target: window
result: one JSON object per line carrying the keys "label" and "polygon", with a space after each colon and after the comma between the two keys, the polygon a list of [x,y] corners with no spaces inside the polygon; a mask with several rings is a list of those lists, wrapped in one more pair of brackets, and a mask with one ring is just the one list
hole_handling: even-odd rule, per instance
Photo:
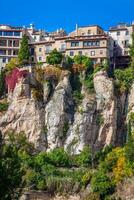
{"label": "window", "polygon": [[39,48],[39,52],[43,51],[42,50],[42,48]]}
{"label": "window", "polygon": [[124,55],[129,55],[129,52],[128,51],[124,51]]}
{"label": "window", "polygon": [[3,58],[2,61],[4,63],[6,63],[6,58]]}
{"label": "window", "polygon": [[13,55],[18,55],[19,51],[18,50],[14,50],[13,53]]}
{"label": "window", "polygon": [[6,50],[0,50],[0,55],[6,55]]}
{"label": "window", "polygon": [[74,52],[72,51],[70,51],[70,56],[74,56]]}
{"label": "window", "polygon": [[71,47],[75,47],[79,46],[79,42],[71,42]]}
{"label": "window", "polygon": [[82,51],[78,51],[78,55],[82,55]]}
{"label": "window", "polygon": [[66,49],[66,44],[65,43],[61,44],[60,52],[61,51],[65,51]]}
{"label": "window", "polygon": [[16,31],[14,32],[14,36],[20,36],[20,32]]}
{"label": "window", "polygon": [[126,34],[127,35],[129,35],[129,31],[127,29]]}
{"label": "window", "polygon": [[4,32],[4,36],[13,36],[13,32],[11,31],[4,31],[3,34]]}
{"label": "window", "polygon": [[19,40],[14,40],[13,43],[13,47],[19,47]]}
{"label": "window", "polygon": [[88,35],[92,34],[91,33],[91,30],[88,30]]}
{"label": "window", "polygon": [[39,61],[42,61],[42,57],[39,57]]}
{"label": "window", "polygon": [[129,47],[129,40],[125,40],[124,43],[124,47]]}
{"label": "window", "polygon": [[103,54],[103,50],[100,50],[100,54],[102,55]]}
{"label": "window", "polygon": [[91,51],[91,56],[95,56],[95,51]]}
{"label": "window", "polygon": [[46,46],[46,53],[50,53],[52,50],[52,46]]}
{"label": "window", "polygon": [[84,47],[89,46],[100,46],[100,41],[85,41],[87,42],[83,42],[83,45]]}
{"label": "window", "polygon": [[0,46],[7,46],[7,41],[5,40],[0,40]]}
{"label": "window", "polygon": [[8,55],[12,55],[12,50],[8,50]]}
{"label": "window", "polygon": [[8,40],[8,47],[12,47],[12,40]]}
{"label": "window", "polygon": [[0,36],[2,36],[2,31],[0,31]]}
{"label": "window", "polygon": [[34,55],[34,48],[31,48],[31,55]]}
{"label": "window", "polygon": [[120,35],[120,31],[117,31],[117,35],[119,36]]}

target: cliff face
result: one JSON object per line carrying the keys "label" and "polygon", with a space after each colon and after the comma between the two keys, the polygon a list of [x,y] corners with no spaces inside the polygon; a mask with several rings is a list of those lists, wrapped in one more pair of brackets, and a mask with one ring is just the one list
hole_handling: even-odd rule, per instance
{"label": "cliff face", "polygon": [[[94,149],[98,149],[110,144],[114,145],[123,142],[124,135],[123,134],[124,131],[122,123],[125,123],[125,118],[130,112],[134,110],[134,84],[132,87],[128,100],[126,95],[118,97],[114,96],[114,87],[113,80],[109,78],[105,71],[99,71],[94,77],[94,85],[95,93],[89,93],[83,85],[82,88],[83,99],[75,112],[71,85],[69,79],[69,73],[65,73],[50,93],[48,82],[42,84],[43,91],[42,98],[35,98],[33,94],[33,84],[35,87],[37,83],[31,75],[26,78],[21,78],[17,84],[14,91],[10,96],[9,101],[9,107],[6,113],[0,118],[0,129],[5,136],[8,130],[14,130],[14,132],[24,132],[29,140],[34,143],[35,147],[39,150],[48,150],[58,147],[63,147],[72,153],[76,154],[80,152],[85,145],[89,145]],[[127,113],[125,108],[129,108]]]}

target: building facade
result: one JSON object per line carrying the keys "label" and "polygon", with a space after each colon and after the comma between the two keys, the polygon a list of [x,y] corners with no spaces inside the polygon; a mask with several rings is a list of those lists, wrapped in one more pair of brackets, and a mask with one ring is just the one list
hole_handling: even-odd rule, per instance
{"label": "building facade", "polygon": [[64,35],[56,34],[58,35],[51,37],[51,35],[47,41],[44,37],[44,41],[37,42],[31,43],[31,45],[34,50],[34,59],[32,59],[36,62],[43,62],[45,65],[47,55],[54,49],[56,49],[61,52],[65,55],[68,56],[73,57],[76,55],[83,55],[88,56],[93,60],[94,64],[103,62],[107,59],[111,60],[110,59],[111,56],[112,58],[112,38],[107,34],[106,34],[102,28],[96,25],[92,26],[89,26],[77,28],[76,26],[76,30],[71,33],[68,35]]}
{"label": "building facade", "polygon": [[132,24],[130,25],[122,23],[114,27],[111,27],[108,32],[105,32],[100,26],[96,25],[80,27],[76,25],[76,29],[72,32],[68,34],[62,28],[54,32],[48,32],[40,30],[36,30],[33,24],[28,27],[16,27],[5,25],[0,25],[0,68],[4,67],[10,60],[12,58],[17,58],[23,34],[26,33],[29,38],[29,46],[31,54],[31,62],[34,64],[39,63],[43,63],[46,67],[46,59],[49,53],[54,49],[56,49],[62,53],[67,56],[73,57],[76,55],[84,55],[90,57],[93,61],[94,64],[101,63],[105,62],[106,59],[110,61],[111,66],[117,67],[119,66],[124,67],[128,66],[130,61],[129,50],[129,45],[132,44],[132,34],[134,31],[134,25]]}
{"label": "building facade", "polygon": [[129,51],[129,47],[132,43],[132,34],[134,31],[134,25],[132,24],[121,23],[116,26],[109,29],[109,34],[112,38],[114,42],[113,51],[113,64],[117,67],[124,67],[128,66],[129,62],[130,62]]}
{"label": "building facade", "polygon": [[11,58],[16,58],[18,55],[19,49],[20,47],[20,43],[22,38],[23,32],[23,28],[21,27],[14,27],[2,25],[0,25],[0,68],[4,67],[6,64],[7,63],[9,62]]}

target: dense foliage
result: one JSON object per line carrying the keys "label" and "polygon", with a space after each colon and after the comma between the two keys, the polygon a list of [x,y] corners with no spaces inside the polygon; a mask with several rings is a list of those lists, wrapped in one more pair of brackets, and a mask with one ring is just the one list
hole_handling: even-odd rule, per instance
{"label": "dense foliage", "polygon": [[[95,197],[99,200],[103,200],[106,199],[115,192],[117,185],[125,179],[134,175],[134,159],[133,155],[134,140],[131,138],[131,145],[129,141],[123,148],[119,147],[118,148],[106,147],[105,149],[98,152],[93,155],[89,147],[85,147],[82,152],[78,155],[70,155],[69,153],[65,152],[63,148],[58,148],[52,151],[48,152],[44,152],[36,153],[33,147],[33,145],[28,142],[24,134],[25,133],[15,134],[12,131],[9,135],[8,143],[4,145],[2,138],[0,138],[1,145],[0,148],[0,194],[1,200],[5,200],[18,199],[24,187],[25,188],[46,191],[53,194],[56,193],[66,193],[70,194],[75,192],[76,193],[85,188],[91,183],[91,190],[89,196],[94,199]],[[89,197],[85,199],[91,200]]]}
{"label": "dense foliage", "polygon": [[57,49],[55,49],[47,56],[46,61],[47,63],[51,65],[57,65],[61,64],[63,57],[62,53],[58,52]]}
{"label": "dense foliage", "polygon": [[24,33],[21,43],[21,45],[18,56],[19,61],[22,65],[27,64],[29,63],[30,55],[30,53],[28,41],[28,36],[25,34]]}
{"label": "dense foliage", "polygon": [[114,73],[115,79],[115,87],[117,92],[122,93],[126,91],[130,91],[129,90],[131,87],[134,80],[134,69],[131,67],[124,69],[116,69]]}

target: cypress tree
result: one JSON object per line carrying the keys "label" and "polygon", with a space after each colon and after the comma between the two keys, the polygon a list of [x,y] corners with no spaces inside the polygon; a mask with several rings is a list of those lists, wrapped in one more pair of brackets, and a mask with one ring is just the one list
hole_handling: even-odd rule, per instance
{"label": "cypress tree", "polygon": [[28,64],[29,62],[30,54],[28,42],[28,37],[25,33],[22,39],[21,45],[18,56],[19,60],[19,62],[23,65],[24,64]]}

